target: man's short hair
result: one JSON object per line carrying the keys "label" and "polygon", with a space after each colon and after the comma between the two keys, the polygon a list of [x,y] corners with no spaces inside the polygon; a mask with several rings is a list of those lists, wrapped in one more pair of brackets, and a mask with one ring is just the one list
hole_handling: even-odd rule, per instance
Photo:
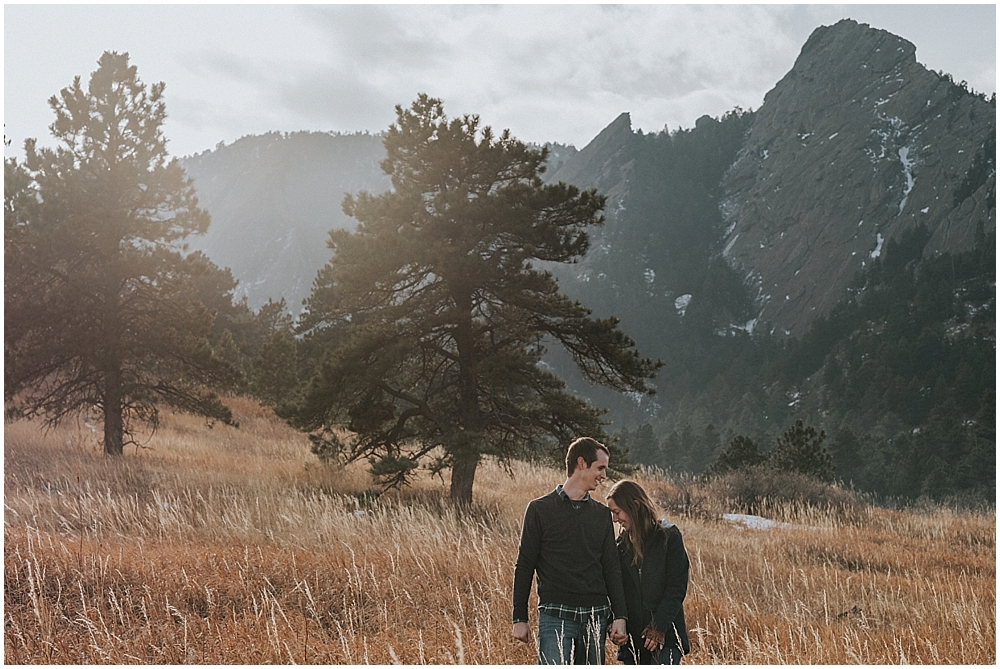
{"label": "man's short hair", "polygon": [[567,477],[571,477],[576,468],[578,458],[582,457],[588,468],[598,459],[597,451],[602,450],[610,457],[610,450],[603,444],[590,437],[580,437],[572,442],[568,448],[566,457]]}

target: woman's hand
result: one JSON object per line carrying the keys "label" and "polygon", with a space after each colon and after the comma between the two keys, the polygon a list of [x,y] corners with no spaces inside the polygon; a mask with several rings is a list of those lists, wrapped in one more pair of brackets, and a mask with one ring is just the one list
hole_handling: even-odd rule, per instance
{"label": "woman's hand", "polygon": [[644,645],[647,650],[654,652],[662,648],[665,641],[665,636],[663,632],[661,632],[650,625],[645,628],[642,633],[642,637],[644,640]]}

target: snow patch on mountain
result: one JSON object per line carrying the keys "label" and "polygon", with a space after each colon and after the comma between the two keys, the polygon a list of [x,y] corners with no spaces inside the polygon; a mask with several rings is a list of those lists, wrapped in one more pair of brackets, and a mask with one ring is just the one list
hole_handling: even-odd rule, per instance
{"label": "snow patch on mountain", "polygon": [[679,316],[682,317],[685,315],[688,306],[692,298],[692,294],[684,294],[675,299],[674,304],[676,310]]}

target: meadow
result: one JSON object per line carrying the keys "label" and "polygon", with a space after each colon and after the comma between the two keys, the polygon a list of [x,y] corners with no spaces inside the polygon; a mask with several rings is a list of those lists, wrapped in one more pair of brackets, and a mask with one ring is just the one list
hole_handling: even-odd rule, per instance
{"label": "meadow", "polygon": [[[307,440],[252,402],[233,400],[239,429],[171,413],[142,447],[130,447],[119,463],[102,457],[96,434],[82,421],[47,431],[29,420],[4,425],[4,662],[8,664],[245,664],[272,663],[387,664],[533,664],[535,650],[510,638],[511,584],[524,505],[562,481],[565,473],[538,465],[516,464],[510,474],[491,461],[479,467],[472,508],[455,510],[447,501],[447,480],[427,476],[408,489],[379,494],[362,467],[338,468],[321,464],[309,451]],[[687,664],[996,664],[996,512],[947,509],[891,510],[859,504],[846,511],[776,505],[765,515],[783,524],[762,530],[724,521],[727,503],[692,483],[653,472],[637,476],[682,531],[691,561],[691,580],[685,605],[693,648]]]}

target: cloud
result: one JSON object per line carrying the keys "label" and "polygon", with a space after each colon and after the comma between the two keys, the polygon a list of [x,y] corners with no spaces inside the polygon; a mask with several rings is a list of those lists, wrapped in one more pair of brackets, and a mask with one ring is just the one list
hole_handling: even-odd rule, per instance
{"label": "cloud", "polygon": [[496,129],[510,128],[521,140],[585,145],[624,110],[631,113],[634,126],[648,131],[691,126],[700,115],[720,116],[735,106],[758,108],[767,93],[790,68],[812,30],[849,16],[908,38],[918,46],[917,59],[933,70],[942,69],[988,94],[995,90],[995,6],[827,5],[677,5],[669,4],[591,5],[359,5],[12,5],[5,8],[5,131],[19,148],[25,135],[44,138],[52,115],[44,101],[79,74],[87,78],[103,48],[129,51],[145,82],[166,81],[169,115],[165,131],[177,153],[195,152],[247,134],[278,130],[383,130],[393,121],[395,104],[408,106],[420,91],[443,99],[449,116],[475,112]]}
{"label": "cloud", "polygon": [[364,71],[348,71],[331,67],[295,77],[285,81],[275,81],[271,96],[277,103],[309,123],[329,128],[378,131],[385,129],[394,117],[394,106],[397,102],[393,95],[371,81]]}
{"label": "cloud", "polygon": [[410,6],[355,5],[336,5],[332,6],[305,6],[301,16],[324,36],[330,55],[342,64],[376,71],[403,66],[410,70],[442,67],[447,64],[450,55],[442,40],[438,38],[428,20],[433,14],[432,8],[423,9]]}
{"label": "cloud", "polygon": [[[789,67],[800,45],[778,28],[788,10],[779,7],[662,5],[601,7],[596,5],[402,6],[307,6],[298,15],[318,35],[320,64],[279,68],[271,61],[256,78],[261,94],[303,119],[333,127],[379,130],[390,122],[395,104],[408,104],[419,91],[443,98],[451,115],[479,111],[490,124],[522,128],[535,141],[542,141],[557,128],[562,139],[591,138],[622,111],[632,111],[638,125],[658,129],[668,122],[691,125],[702,113],[720,115],[748,97],[758,105],[781,67]],[[760,34],[774,35],[765,49],[760,47]]]}
{"label": "cloud", "polygon": [[[764,94],[791,65],[801,45],[778,28],[788,11],[782,8],[739,6],[543,6],[505,5],[485,16],[468,13],[462,16],[449,15],[435,8],[420,8],[431,14],[438,31],[428,38],[447,41],[458,56],[446,72],[414,72],[401,63],[398,73],[431,85],[432,92],[444,98],[449,109],[476,110],[493,123],[497,118],[531,140],[588,141],[622,111],[630,111],[637,126],[659,130],[664,124],[689,126],[702,114],[720,115],[738,104],[759,107]],[[763,49],[759,35],[773,36]]]}
{"label": "cloud", "polygon": [[219,78],[244,85],[252,85],[260,76],[259,69],[255,63],[230,51],[222,50],[215,48],[206,48],[179,55],[178,60],[191,74],[198,78]]}

